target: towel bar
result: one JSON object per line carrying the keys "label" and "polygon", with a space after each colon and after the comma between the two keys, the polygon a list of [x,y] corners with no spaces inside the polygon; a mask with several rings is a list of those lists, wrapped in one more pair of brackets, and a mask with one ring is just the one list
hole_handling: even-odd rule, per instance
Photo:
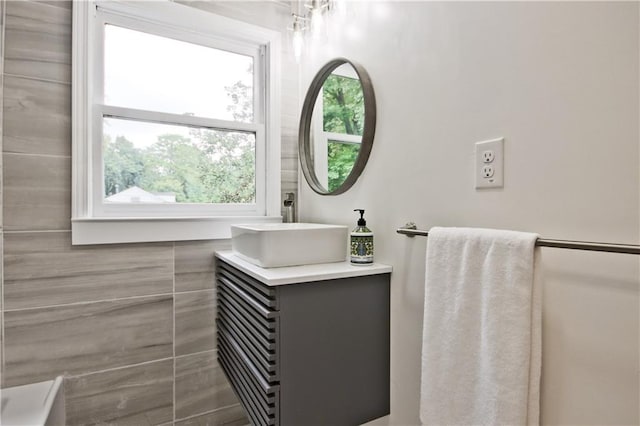
{"label": "towel bar", "polygon": [[[581,250],[640,255],[640,245],[616,244],[594,242],[559,240],[538,238],[535,246]],[[428,231],[422,230],[418,230],[414,224],[409,223],[404,227],[397,229],[396,232],[410,237],[419,236],[428,236]]]}

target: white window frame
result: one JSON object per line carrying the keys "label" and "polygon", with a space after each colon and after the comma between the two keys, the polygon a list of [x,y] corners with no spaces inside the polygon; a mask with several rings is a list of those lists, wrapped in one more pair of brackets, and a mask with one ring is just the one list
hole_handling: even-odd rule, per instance
{"label": "white window frame", "polygon": [[[165,0],[150,2],[109,0],[73,2],[73,70],[72,87],[73,97],[72,114],[73,164],[72,177],[72,244],[93,244],[230,238],[230,225],[235,223],[280,222],[280,36],[277,32],[206,12]],[[250,132],[256,135],[256,204],[208,204],[119,205],[104,203],[102,159],[102,125],[103,115],[169,124],[179,124],[225,130]],[[147,111],[104,105],[102,89],[103,76],[104,26],[105,22],[131,29],[252,56],[254,60],[254,88],[259,75],[264,75],[264,91],[254,91],[254,123],[242,123],[216,119]]]}

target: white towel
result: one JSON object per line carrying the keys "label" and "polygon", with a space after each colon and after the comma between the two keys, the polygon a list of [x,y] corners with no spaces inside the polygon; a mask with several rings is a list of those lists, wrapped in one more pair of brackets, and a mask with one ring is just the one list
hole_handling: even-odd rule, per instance
{"label": "white towel", "polygon": [[539,403],[541,360],[541,286],[539,282],[539,250],[535,249],[536,234],[497,230],[456,228],[431,228],[428,236],[420,407],[420,419],[424,425],[535,425],[539,423]]}

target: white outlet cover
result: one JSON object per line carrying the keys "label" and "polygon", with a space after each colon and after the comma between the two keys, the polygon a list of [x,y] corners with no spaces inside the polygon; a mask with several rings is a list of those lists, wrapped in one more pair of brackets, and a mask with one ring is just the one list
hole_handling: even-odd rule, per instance
{"label": "white outlet cover", "polygon": [[[504,185],[504,137],[490,140],[478,142],[475,143],[475,189],[494,188],[502,188]],[[485,153],[490,150],[494,157],[489,166],[485,160]],[[490,167],[493,171],[492,176],[485,177],[486,167]]]}

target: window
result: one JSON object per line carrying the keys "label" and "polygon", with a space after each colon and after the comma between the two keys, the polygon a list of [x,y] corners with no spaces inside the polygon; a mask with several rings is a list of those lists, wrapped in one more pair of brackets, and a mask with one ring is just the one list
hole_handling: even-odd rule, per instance
{"label": "window", "polygon": [[319,181],[328,191],[332,191],[341,186],[350,173],[358,155],[362,139],[364,119],[364,96],[361,83],[352,65],[344,64],[333,71],[326,79],[322,87],[321,96],[317,97],[313,115],[314,127],[314,168]]}
{"label": "window", "polygon": [[72,231],[74,244],[221,238],[228,238],[230,223],[279,220],[280,175],[279,100],[279,37],[278,33],[167,1],[143,2],[74,2],[73,151],[74,177]]}

